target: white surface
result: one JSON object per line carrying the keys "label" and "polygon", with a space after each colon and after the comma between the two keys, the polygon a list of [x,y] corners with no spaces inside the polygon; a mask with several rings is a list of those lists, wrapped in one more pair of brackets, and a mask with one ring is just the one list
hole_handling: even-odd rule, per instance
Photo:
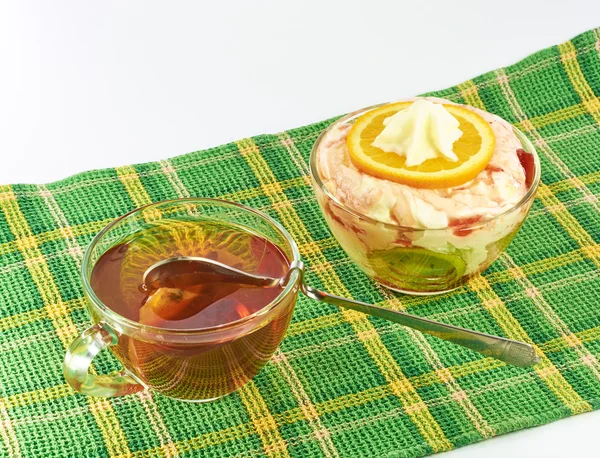
{"label": "white surface", "polygon": [[[52,181],[85,170],[160,159],[260,133],[271,133],[319,120],[374,103],[446,87],[501,66],[508,65],[541,48],[556,44],[599,24],[600,1],[580,1],[387,1],[223,2],[78,1],[0,2],[0,183]],[[452,452],[447,457],[597,457],[596,435],[600,427],[600,413],[595,412],[532,430],[515,433]]]}

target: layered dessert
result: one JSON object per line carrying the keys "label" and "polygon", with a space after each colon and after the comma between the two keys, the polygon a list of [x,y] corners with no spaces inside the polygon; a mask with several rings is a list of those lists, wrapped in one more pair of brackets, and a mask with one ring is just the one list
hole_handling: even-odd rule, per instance
{"label": "layered dessert", "polygon": [[315,191],[325,217],[334,235],[351,258],[370,276],[393,289],[415,294],[447,291],[456,287],[469,277],[488,267],[506,247],[522,223],[530,207],[539,177],[539,161],[529,141],[506,121],[485,111],[437,98],[420,98],[385,105],[350,115],[334,123],[315,144],[311,162]]}

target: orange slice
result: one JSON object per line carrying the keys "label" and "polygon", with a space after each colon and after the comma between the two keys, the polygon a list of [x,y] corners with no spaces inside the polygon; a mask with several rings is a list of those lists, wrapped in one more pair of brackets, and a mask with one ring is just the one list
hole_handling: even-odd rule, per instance
{"label": "orange slice", "polygon": [[373,176],[419,188],[447,188],[464,184],[477,176],[486,166],[490,160],[495,147],[495,135],[488,122],[476,113],[462,106],[447,104],[443,104],[444,108],[459,121],[459,129],[464,133],[453,145],[453,149],[459,160],[455,162],[443,158],[429,159],[417,166],[405,166],[406,157],[390,152],[386,152],[371,145],[384,128],[383,121],[401,110],[409,107],[413,102],[399,102],[382,106],[365,113],[355,121],[347,138],[347,144],[351,160],[360,170]]}

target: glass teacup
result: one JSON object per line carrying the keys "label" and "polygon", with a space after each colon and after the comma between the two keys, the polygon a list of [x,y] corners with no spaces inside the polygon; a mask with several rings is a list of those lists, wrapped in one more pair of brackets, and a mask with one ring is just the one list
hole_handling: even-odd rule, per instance
{"label": "glass teacup", "polygon": [[[86,251],[82,266],[82,280],[88,308],[94,324],[72,343],[65,358],[64,370],[67,381],[78,391],[86,395],[111,397],[134,393],[147,387],[172,398],[198,402],[214,400],[238,389],[254,377],[279,346],[290,322],[300,285],[301,277],[298,271],[293,271],[277,296],[261,308],[248,314],[243,313],[235,320],[206,327],[176,329],[145,324],[115,311],[115,304],[103,303],[93,285],[93,273],[99,259],[110,250],[125,244],[140,234],[154,230],[159,234],[165,225],[184,224],[188,227],[216,224],[233,228],[266,240],[280,251],[289,263],[300,260],[296,244],[286,230],[265,214],[234,203],[220,200],[191,198],[160,202],[137,209],[113,221],[96,236]],[[104,348],[109,348],[123,365],[124,371],[118,374],[98,375],[88,373],[93,359]]]}

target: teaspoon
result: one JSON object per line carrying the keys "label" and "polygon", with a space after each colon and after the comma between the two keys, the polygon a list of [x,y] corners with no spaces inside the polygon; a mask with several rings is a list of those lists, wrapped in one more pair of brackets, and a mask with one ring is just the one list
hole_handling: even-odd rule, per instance
{"label": "teaspoon", "polygon": [[539,359],[533,346],[526,343],[446,324],[406,313],[337,296],[324,292],[305,284],[303,280],[304,267],[302,262],[293,261],[286,276],[281,278],[276,278],[252,274],[204,257],[183,256],[165,259],[154,264],[146,270],[143,276],[143,283],[152,289],[163,287],[171,287],[183,279],[188,284],[214,282],[233,283],[253,287],[264,287],[285,286],[294,270],[299,271],[302,292],[311,299],[385,319],[473,350],[482,354],[519,367],[527,367],[538,363]]}

